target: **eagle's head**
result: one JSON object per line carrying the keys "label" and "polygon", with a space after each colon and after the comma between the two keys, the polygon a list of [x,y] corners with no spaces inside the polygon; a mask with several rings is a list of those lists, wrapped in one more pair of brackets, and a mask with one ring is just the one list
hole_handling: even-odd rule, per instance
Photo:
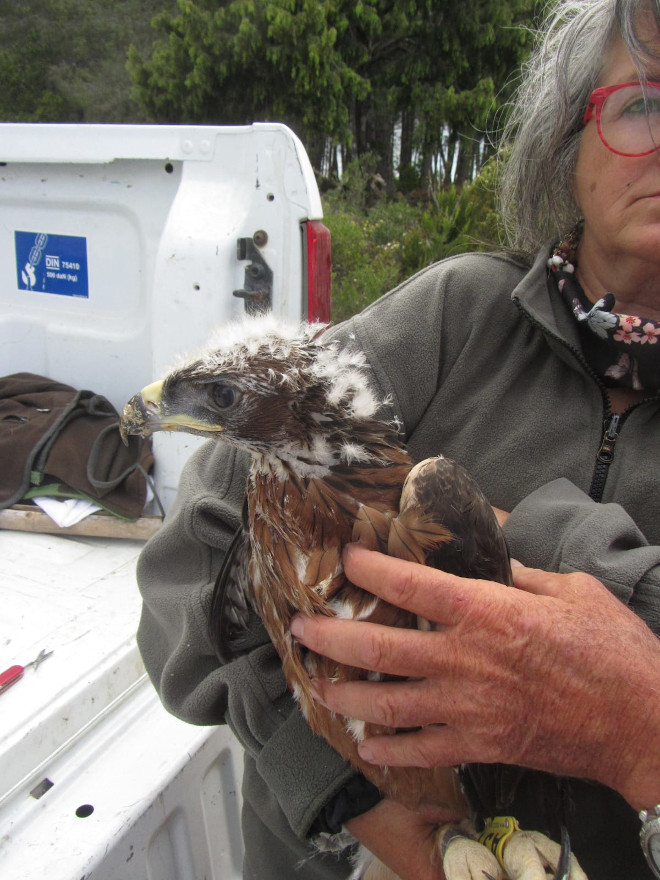
{"label": "eagle's head", "polygon": [[146,387],[126,404],[121,421],[122,435],[137,434],[145,436],[156,431],[181,431],[222,440],[263,456],[308,463],[311,467],[327,467],[344,462],[350,464],[370,457],[359,440],[361,426],[372,425],[379,403],[368,385],[361,353],[324,340],[325,324],[287,325],[270,316],[246,319],[238,324],[223,327],[203,352],[178,364],[165,378]]}

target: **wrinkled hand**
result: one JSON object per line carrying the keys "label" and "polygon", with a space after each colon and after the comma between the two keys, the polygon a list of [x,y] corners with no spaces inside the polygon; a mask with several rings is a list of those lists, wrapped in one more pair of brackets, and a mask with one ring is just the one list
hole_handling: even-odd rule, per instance
{"label": "wrinkled hand", "polygon": [[347,822],[348,830],[402,880],[444,880],[445,875],[434,853],[439,822],[443,820],[430,808],[414,812],[391,800],[386,798],[369,811]]}
{"label": "wrinkled hand", "polygon": [[660,801],[660,761],[646,745],[660,734],[660,643],[648,627],[593,578],[585,574],[556,574],[520,567],[514,569],[516,589],[489,582],[461,578],[350,545],[343,560],[349,580],[396,605],[404,607],[433,622],[437,629],[429,632],[394,629],[373,624],[322,617],[293,619],[292,633],[309,648],[347,664],[415,679],[401,682],[316,683],[320,701],[339,714],[400,728],[422,727],[418,731],[367,739],[359,746],[363,759],[382,765],[426,766],[481,762],[516,764],[557,774],[591,778],[618,790],[637,810]]}

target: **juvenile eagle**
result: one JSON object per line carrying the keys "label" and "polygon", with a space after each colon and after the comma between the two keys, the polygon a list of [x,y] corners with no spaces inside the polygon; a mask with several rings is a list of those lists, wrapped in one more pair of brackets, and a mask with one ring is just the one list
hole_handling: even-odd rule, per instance
{"label": "juvenile eagle", "polygon": [[[269,316],[225,328],[203,353],[180,364],[161,381],[149,385],[126,405],[122,418],[122,435],[179,430],[228,443],[251,452],[252,464],[246,493],[245,526],[237,535],[223,567],[222,588],[231,598],[230,616],[243,604],[257,610],[281,659],[286,679],[309,725],[381,791],[412,809],[430,803],[458,822],[471,814],[456,771],[451,768],[382,768],[360,761],[356,744],[366,736],[395,731],[334,715],[313,700],[309,679],[322,677],[343,681],[366,677],[366,671],[345,666],[302,649],[289,634],[290,621],[297,612],[325,614],[411,628],[418,626],[416,617],[359,589],[345,578],[340,557],[345,543],[358,540],[377,550],[463,575],[512,584],[506,545],[491,506],[463,468],[440,456],[414,465],[400,439],[397,425],[380,416],[381,404],[369,386],[362,353],[324,340],[322,325],[285,326]],[[503,878],[502,869],[491,852],[471,838],[448,833],[445,825],[437,834],[448,880]],[[525,832],[511,837],[504,848],[505,869],[510,879],[539,877],[539,862],[550,865],[557,879],[568,877],[568,846],[561,848],[544,838],[538,847]],[[511,867],[521,851],[535,863],[534,873]],[[211,623],[215,632],[231,633],[229,617]],[[470,767],[461,769],[461,778],[467,780]]]}

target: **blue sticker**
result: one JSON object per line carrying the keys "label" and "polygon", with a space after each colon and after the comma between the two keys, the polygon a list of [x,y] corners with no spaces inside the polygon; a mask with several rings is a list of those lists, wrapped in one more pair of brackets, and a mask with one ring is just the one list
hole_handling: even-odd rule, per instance
{"label": "blue sticker", "polygon": [[15,245],[18,288],[22,290],[85,298],[89,297],[86,237],[82,237],[29,232],[15,231]]}

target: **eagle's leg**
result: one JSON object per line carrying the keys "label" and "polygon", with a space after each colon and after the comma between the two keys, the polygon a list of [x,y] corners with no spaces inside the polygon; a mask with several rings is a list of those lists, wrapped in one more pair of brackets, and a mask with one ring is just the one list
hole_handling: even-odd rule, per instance
{"label": "eagle's leg", "polygon": [[446,880],[483,880],[487,876],[493,880],[504,880],[503,871],[495,856],[487,847],[477,841],[470,833],[455,825],[446,825],[439,829],[436,840],[436,848],[442,865]]}
{"label": "eagle's leg", "polygon": [[507,841],[502,854],[502,858],[509,880],[545,880],[548,870],[554,873],[553,880],[587,880],[587,876],[570,850],[570,844],[567,833],[562,829],[562,846],[537,831],[515,831]]}
{"label": "eagle's leg", "polygon": [[[562,828],[562,846],[537,831],[521,831],[515,822],[515,829],[499,835],[488,830],[488,823],[500,820],[488,820],[486,832],[477,840],[455,826],[445,826],[438,832],[438,849],[447,880],[540,880],[547,880],[553,871],[552,880],[588,880],[571,851],[569,837]],[[480,843],[483,838],[488,843]],[[501,824],[498,829],[501,833]]]}
{"label": "eagle's leg", "polygon": [[[548,870],[555,871],[552,880],[588,880],[571,851],[568,836],[563,833],[561,846],[538,832],[516,831],[508,838],[502,852],[502,859],[506,875],[494,854],[466,831],[455,825],[445,825],[439,829],[436,841],[436,850],[442,863],[446,880],[549,880]],[[375,857],[361,876],[362,880],[399,880],[398,876]]]}

